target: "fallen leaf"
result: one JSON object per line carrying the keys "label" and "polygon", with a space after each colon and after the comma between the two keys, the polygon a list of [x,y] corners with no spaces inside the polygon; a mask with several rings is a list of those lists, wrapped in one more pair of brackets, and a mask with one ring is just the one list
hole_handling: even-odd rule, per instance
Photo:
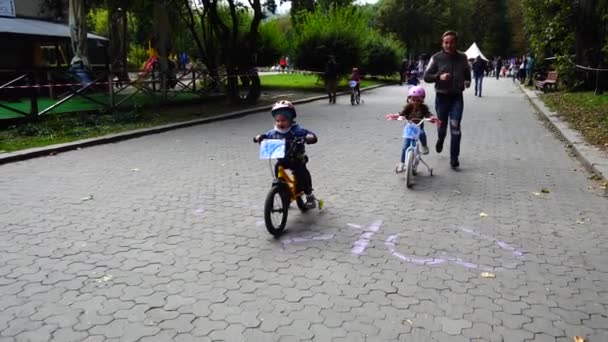
{"label": "fallen leaf", "polygon": [[138,168],[133,168],[130,170],[135,172],[141,170]]}
{"label": "fallen leaf", "polygon": [[93,199],[94,198],[93,195],[89,195],[89,196],[81,198],[82,201],[88,201]]}
{"label": "fallen leaf", "polygon": [[542,194],[539,192],[533,192],[531,193],[537,196],[541,196]]}
{"label": "fallen leaf", "polygon": [[461,194],[461,191],[455,190],[453,190],[453,193],[459,195]]}
{"label": "fallen leaf", "polygon": [[403,323],[407,322],[408,324],[413,325],[413,322],[409,319],[407,319],[402,322]]}
{"label": "fallen leaf", "polygon": [[494,175],[494,172],[490,172],[487,174],[491,175]]}
{"label": "fallen leaf", "polygon": [[106,274],[101,277],[97,279],[98,284],[99,283],[104,282],[106,282],[112,279],[113,277],[113,276],[109,274]]}
{"label": "fallen leaf", "polygon": [[581,336],[574,336],[573,341],[576,342],[585,342],[585,338]]}
{"label": "fallen leaf", "polygon": [[547,189],[545,188],[543,188],[539,191],[542,193],[547,194],[551,192]]}
{"label": "fallen leaf", "polygon": [[481,275],[482,278],[494,278],[496,277],[494,273],[488,272],[482,272]]}
{"label": "fallen leaf", "polygon": [[486,213],[482,212],[478,215],[481,217],[487,217],[488,215]]}

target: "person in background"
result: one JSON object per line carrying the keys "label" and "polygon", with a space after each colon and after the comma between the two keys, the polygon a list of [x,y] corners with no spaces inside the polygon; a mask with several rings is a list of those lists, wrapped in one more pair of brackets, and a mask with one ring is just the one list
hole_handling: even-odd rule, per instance
{"label": "person in background", "polygon": [[325,68],[325,76],[326,90],[329,96],[329,103],[336,103],[336,90],[338,75],[337,65],[335,59],[333,55],[329,55]]}
{"label": "person in background", "polygon": [[482,97],[482,88],[484,75],[486,68],[486,62],[480,57],[482,56],[477,56],[475,60],[472,65],[473,74],[475,83],[475,96]]}

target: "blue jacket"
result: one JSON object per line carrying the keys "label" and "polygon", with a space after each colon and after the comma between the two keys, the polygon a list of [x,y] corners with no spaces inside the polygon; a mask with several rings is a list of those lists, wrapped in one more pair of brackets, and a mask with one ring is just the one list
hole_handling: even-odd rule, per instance
{"label": "blue jacket", "polygon": [[[265,139],[283,139],[287,140],[285,148],[286,153],[290,150],[291,146],[290,142],[296,138],[304,138],[308,134],[313,134],[316,138],[316,134],[306,129],[301,127],[297,124],[293,124],[290,128],[286,133],[279,133],[276,129],[272,129],[265,133],[262,137]],[[285,159],[294,161],[303,160],[305,153],[305,147],[302,143],[301,145],[297,145],[291,155],[285,157]]]}

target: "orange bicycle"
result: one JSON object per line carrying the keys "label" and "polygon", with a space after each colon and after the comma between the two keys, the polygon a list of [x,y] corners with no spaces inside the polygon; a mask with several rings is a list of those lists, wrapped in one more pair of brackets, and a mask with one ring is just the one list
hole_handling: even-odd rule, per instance
{"label": "orange bicycle", "polygon": [[[279,236],[283,231],[286,225],[289,209],[291,202],[295,201],[301,212],[306,212],[310,209],[305,205],[304,194],[302,191],[298,191],[297,186],[298,182],[294,173],[284,167],[280,164],[276,164],[274,169],[270,161],[271,171],[273,178],[272,186],[266,197],[264,208],[264,218],[266,227],[269,233],[275,236]],[[274,155],[277,158],[281,158],[285,155],[289,155],[295,148],[299,144],[305,144],[305,138],[298,138],[290,141],[290,149],[283,154]],[[322,210],[324,204],[322,200],[316,200],[318,204],[317,207]],[[285,149],[285,140],[280,140],[283,142],[278,144],[273,148],[281,147]],[[276,158],[270,157],[272,153],[267,154],[269,161]],[[263,144],[261,148],[265,148]]]}

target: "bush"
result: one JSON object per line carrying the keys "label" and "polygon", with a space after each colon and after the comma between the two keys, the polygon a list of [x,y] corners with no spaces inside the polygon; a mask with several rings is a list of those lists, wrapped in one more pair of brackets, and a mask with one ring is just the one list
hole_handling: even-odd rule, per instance
{"label": "bush", "polygon": [[366,20],[360,11],[354,7],[334,8],[327,10],[318,7],[315,12],[302,14],[298,19],[299,25],[295,28],[293,37],[295,54],[295,63],[298,68],[316,71],[323,71],[329,55],[334,55],[337,63],[340,74],[348,74],[353,67],[363,64],[365,56],[364,47],[367,35],[370,31],[366,24]]}
{"label": "bush", "polygon": [[390,76],[400,69],[400,56],[404,56],[404,48],[399,42],[389,37],[383,37],[375,34],[367,41],[365,49],[367,56],[365,64],[362,65],[362,72],[373,75]]}

